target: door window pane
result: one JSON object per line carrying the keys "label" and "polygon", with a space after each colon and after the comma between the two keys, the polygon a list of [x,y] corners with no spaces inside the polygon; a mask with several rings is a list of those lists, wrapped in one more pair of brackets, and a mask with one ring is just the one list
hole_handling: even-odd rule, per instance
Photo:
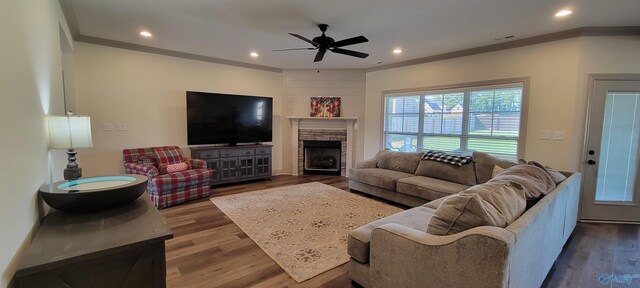
{"label": "door window pane", "polygon": [[637,170],[640,129],[638,110],[638,105],[640,94],[634,93],[607,93],[606,100],[599,161],[599,168],[596,189],[596,201],[628,202],[633,201]]}

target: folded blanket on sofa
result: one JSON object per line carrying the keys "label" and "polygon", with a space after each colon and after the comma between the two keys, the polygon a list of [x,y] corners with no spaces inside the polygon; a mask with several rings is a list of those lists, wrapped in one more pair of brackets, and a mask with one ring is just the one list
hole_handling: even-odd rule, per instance
{"label": "folded blanket on sofa", "polygon": [[461,166],[465,164],[471,163],[473,160],[472,156],[464,156],[453,154],[451,154],[439,151],[430,150],[423,155],[422,160],[431,160],[445,163],[453,165]]}
{"label": "folded blanket on sofa", "polygon": [[556,188],[556,184],[546,171],[537,166],[525,164],[519,164],[506,169],[494,177],[488,182],[499,181],[508,181],[514,184],[522,186],[524,188],[527,199],[536,199],[547,194],[552,190]]}

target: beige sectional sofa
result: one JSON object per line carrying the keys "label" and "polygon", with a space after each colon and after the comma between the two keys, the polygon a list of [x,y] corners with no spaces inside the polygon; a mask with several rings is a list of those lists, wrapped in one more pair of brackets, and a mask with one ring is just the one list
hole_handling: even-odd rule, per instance
{"label": "beige sectional sofa", "polygon": [[[576,225],[580,190],[580,173],[562,173],[569,178],[560,183],[550,192],[506,227],[479,226],[453,235],[440,236],[427,233],[427,228],[438,207],[446,200],[446,196],[464,190],[469,186],[430,177],[416,175],[409,170],[403,174],[385,172],[371,169],[391,170],[380,168],[380,158],[386,157],[379,153],[374,159],[363,162],[349,173],[356,178],[350,180],[350,188],[404,204],[416,207],[370,223],[351,232],[348,241],[348,252],[351,257],[350,266],[350,276],[353,281],[365,287],[518,287],[540,287],[550,269]],[[404,184],[422,187],[414,189],[425,193],[410,193],[402,188]],[[488,169],[489,165],[476,163],[475,168]],[[418,180],[413,178],[418,176],[427,178]],[[409,158],[413,155],[396,155]],[[482,177],[492,177],[485,173]],[[420,206],[420,202],[429,202]],[[410,163],[405,160],[399,163]],[[368,175],[358,175],[364,172]]]}
{"label": "beige sectional sofa", "polygon": [[353,168],[349,169],[349,188],[355,190],[405,205],[413,207],[419,206],[427,202],[462,191],[477,183],[473,165],[465,165],[457,169],[451,165],[421,161],[422,153],[393,152],[388,150],[382,150],[374,158],[360,162]]}

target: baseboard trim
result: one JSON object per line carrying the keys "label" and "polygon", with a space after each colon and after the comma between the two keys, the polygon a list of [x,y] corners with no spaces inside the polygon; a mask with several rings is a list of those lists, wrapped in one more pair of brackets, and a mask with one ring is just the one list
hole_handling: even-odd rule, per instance
{"label": "baseboard trim", "polygon": [[28,246],[34,239],[36,234],[40,227],[41,222],[39,217],[38,219],[33,225],[29,232],[16,252],[13,257],[9,262],[7,266],[3,272],[2,276],[4,280],[8,281],[8,285],[7,288],[12,288],[17,287],[17,282],[16,284],[13,277],[17,269],[22,255]]}

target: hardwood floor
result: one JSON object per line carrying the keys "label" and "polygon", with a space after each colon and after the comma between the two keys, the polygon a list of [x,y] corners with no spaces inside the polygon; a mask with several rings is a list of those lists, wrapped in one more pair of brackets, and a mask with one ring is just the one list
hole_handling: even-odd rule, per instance
{"label": "hardwood floor", "polygon": [[[166,250],[167,272],[167,287],[351,287],[347,265],[342,265],[302,283],[298,283],[287,274],[223,213],[209,199],[202,199],[166,209],[160,211],[174,233],[174,239],[167,241]],[[606,286],[599,283],[598,278],[602,273],[617,274],[640,274],[640,263],[632,264],[634,259],[638,259],[639,249],[640,230],[638,225],[627,225],[579,223],[568,243],[542,287],[640,287],[640,279],[634,279],[631,285],[621,284]],[[334,176],[277,176],[269,181],[258,181],[242,184],[213,188],[212,197],[289,185],[318,181],[348,191],[347,178]]]}

